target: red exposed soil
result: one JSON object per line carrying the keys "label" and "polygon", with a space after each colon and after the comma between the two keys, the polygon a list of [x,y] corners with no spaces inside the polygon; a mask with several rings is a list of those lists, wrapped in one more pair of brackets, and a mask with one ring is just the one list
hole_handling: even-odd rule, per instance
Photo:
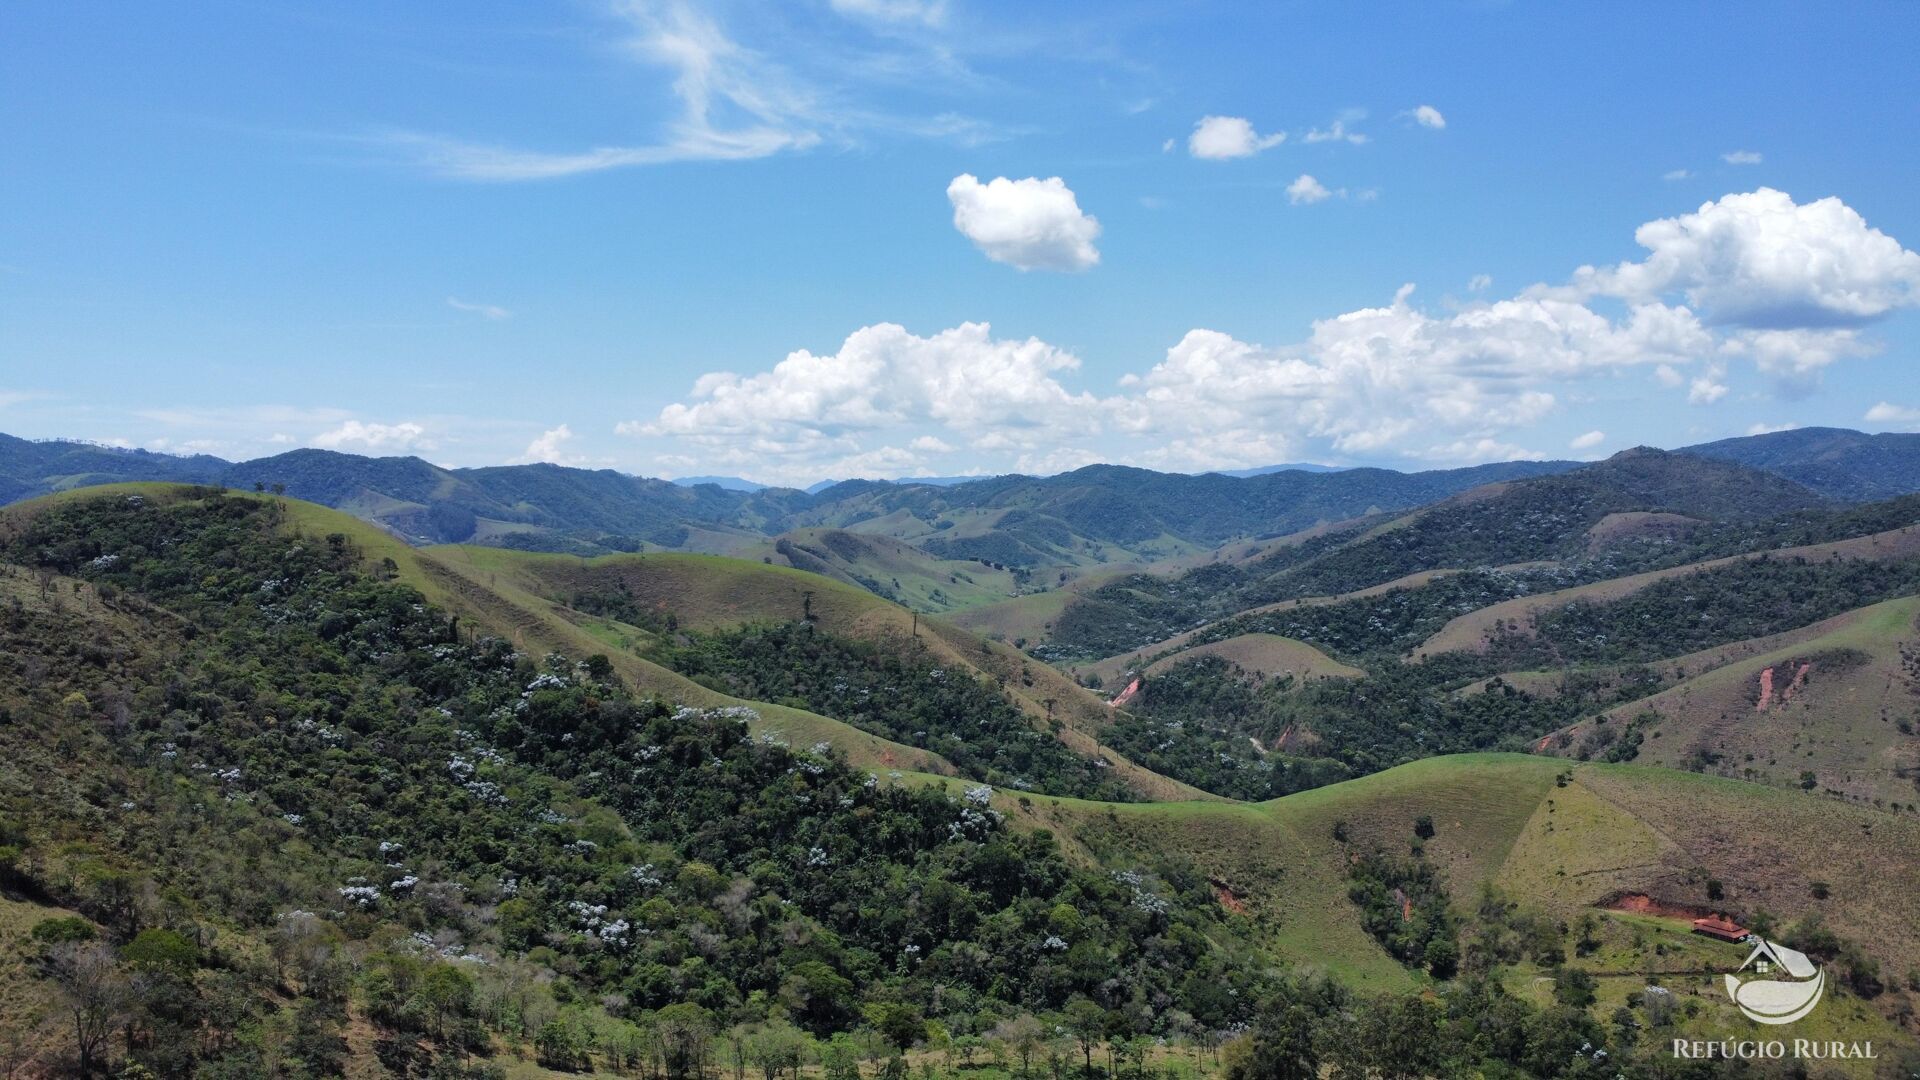
{"label": "red exposed soil", "polygon": [[1760,694],[1757,704],[1757,711],[1766,712],[1772,702],[1774,691],[1774,670],[1771,666],[1761,671],[1759,678]]}
{"label": "red exposed soil", "polygon": [[1216,880],[1211,882],[1217,899],[1223,908],[1235,914],[1244,915],[1248,913],[1247,905],[1227,885],[1222,882]]}
{"label": "red exposed soil", "polygon": [[1715,914],[1705,908],[1693,905],[1660,901],[1641,893],[1624,893],[1608,899],[1600,905],[1603,909],[1621,912],[1690,921]]}
{"label": "red exposed soil", "polygon": [[1139,677],[1135,677],[1122,692],[1108,703],[1110,707],[1117,708],[1123,706],[1137,696],[1141,689],[1142,681]]}

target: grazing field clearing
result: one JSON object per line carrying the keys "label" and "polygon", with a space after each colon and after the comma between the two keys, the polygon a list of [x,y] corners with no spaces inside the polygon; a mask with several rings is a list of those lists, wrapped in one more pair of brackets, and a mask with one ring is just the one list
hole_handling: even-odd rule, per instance
{"label": "grazing field clearing", "polygon": [[1815,788],[1874,803],[1920,803],[1920,790],[1913,778],[1920,767],[1920,672],[1914,661],[1920,642],[1920,596],[1865,607],[1793,632],[1680,658],[1663,665],[1683,680],[1655,695],[1616,707],[1555,734],[1545,745],[1559,754],[1603,753],[1614,740],[1639,737],[1631,760],[1646,764],[1693,767],[1776,786],[1801,788],[1810,772]]}

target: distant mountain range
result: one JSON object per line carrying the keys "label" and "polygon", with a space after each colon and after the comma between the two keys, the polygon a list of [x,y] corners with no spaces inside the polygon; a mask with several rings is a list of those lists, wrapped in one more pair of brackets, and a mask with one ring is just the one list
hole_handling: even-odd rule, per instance
{"label": "distant mountain range", "polygon": [[[1483,484],[1564,472],[1580,467],[1578,462],[1511,462],[1415,473],[1296,464],[1195,476],[1100,464],[1053,476],[950,477],[887,481],[847,480],[805,491],[763,486],[735,477],[701,477],[670,481],[546,464],[447,469],[414,457],[372,458],[309,448],[238,464],[206,455],[182,457],[68,441],[29,441],[0,434],[0,503],[83,486],[130,480],[159,480],[284,489],[288,494],[353,513],[415,544],[461,542],[584,553],[654,549],[741,552],[797,528],[847,528],[907,542],[940,559],[978,560],[1011,567],[1150,561],[1202,551],[1229,541],[1277,536],[1324,523],[1427,505]],[[1786,477],[1829,499],[1860,501],[1920,490],[1920,435],[1873,435],[1837,429],[1808,429],[1713,442],[1679,451],[1759,468]]]}

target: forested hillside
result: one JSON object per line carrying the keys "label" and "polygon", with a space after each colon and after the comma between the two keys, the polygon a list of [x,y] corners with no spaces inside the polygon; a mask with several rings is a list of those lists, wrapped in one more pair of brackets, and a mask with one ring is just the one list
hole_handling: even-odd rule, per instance
{"label": "forested hillside", "polygon": [[[1651,1063],[1665,1033],[1738,1022],[1704,976],[1675,974],[1687,1013],[1596,978],[1638,978],[1660,956],[1709,970],[1723,959],[1676,927],[1615,908],[1622,891],[1681,906],[1723,903],[1833,967],[1837,1001],[1822,1030],[1909,1051],[1911,914],[1883,889],[1920,845],[1912,596],[1920,593],[1920,504],[1835,505],[1782,478],[1649,451],[1580,473],[1510,483],[1403,518],[1329,530],[1173,578],[1126,578],[1084,593],[1183,630],[1212,604],[1430,568],[1342,596],[1266,601],[1099,667],[1139,683],[1108,708],[1037,661],[824,578],[703,554],[575,558],[460,547],[418,552],[308,503],[208,486],[106,488],[12,508],[0,520],[0,993],[0,1025],[18,1067],[103,1072],[132,1061],[160,1076],[490,1075],[587,1068],[678,1078],[739,1067],[814,1068],[827,1080],[953,1070],[948,1051],[991,1049],[1018,1072],[1217,1072],[1249,1080],[1280,1064],[1380,1075],[1383,1045],[1415,1045],[1424,1074],[1614,1076],[1617,1063]],[[1712,813],[1796,822],[1819,904],[1697,827]],[[1712,791],[1667,768],[1613,775],[1543,757],[1454,757],[1489,748],[1661,764],[1750,782]],[[1622,783],[1671,808],[1656,828],[1580,807]],[[1739,742],[1723,717],[1768,706],[1796,725],[1787,739]],[[1865,684],[1887,687],[1874,708],[1819,719]],[[1524,779],[1538,806],[1474,777],[1487,770]],[[1608,863],[1569,884],[1567,858]]]}

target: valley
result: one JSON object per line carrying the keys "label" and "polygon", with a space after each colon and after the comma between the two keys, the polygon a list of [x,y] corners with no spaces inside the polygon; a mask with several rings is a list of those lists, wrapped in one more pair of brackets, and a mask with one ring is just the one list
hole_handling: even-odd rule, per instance
{"label": "valley", "polygon": [[[1234,519],[1122,520],[1082,478],[846,493],[876,516],[802,506],[803,492],[664,494],[732,506],[686,534],[685,549],[523,551],[494,532],[440,544],[359,495],[340,507],[215,483],[81,483],[0,509],[0,960],[8,974],[0,1022],[21,1065],[76,1051],[66,1025],[83,964],[106,962],[112,1024],[96,1048],[184,1075],[245,1075],[288,1053],[326,1074],[551,1075],[579,1070],[688,1076],[730,1045],[833,1064],[932,1062],[943,1039],[1014,1052],[1027,1022],[1059,1025],[1029,1048],[1062,1061],[1144,1044],[1290,1039],[1289,1010],[1351,1017],[1451,1062],[1523,1075],[1607,1076],[1604,1056],[1650,1069],[1663,1039],[1736,1037],[1746,1023],[1718,987],[1740,947],[1701,940],[1675,912],[1723,912],[1820,960],[1834,984],[1811,1036],[1870,1041],[1914,1061],[1920,912],[1920,499],[1842,497],[1724,458],[1636,451],[1448,491],[1452,478],[1390,483],[1426,502],[1396,510],[1328,489],[1260,536],[1225,537]],[[1261,479],[1201,478],[1148,492],[1163,507]],[[768,534],[742,522],[780,501],[811,523]],[[1328,1069],[1380,1069],[1358,1044],[1320,1059]],[[1520,1034],[1498,1045],[1466,1034],[1496,1023]]]}

